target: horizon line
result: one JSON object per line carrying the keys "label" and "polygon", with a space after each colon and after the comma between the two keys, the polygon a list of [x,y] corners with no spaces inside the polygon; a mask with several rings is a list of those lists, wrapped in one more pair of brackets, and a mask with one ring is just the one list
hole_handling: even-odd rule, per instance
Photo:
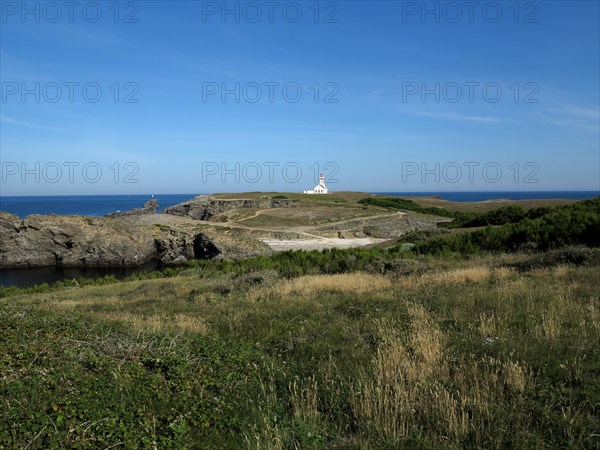
{"label": "horizon line", "polygon": [[[485,190],[431,191],[366,191],[356,190],[358,191],[346,190],[335,191],[323,195],[332,195],[336,193],[350,193],[348,192],[375,194],[430,194],[434,195],[447,193],[452,194],[483,193],[561,193],[565,192],[580,193],[584,193],[594,192],[600,194],[600,188],[592,189],[567,189],[529,190]],[[183,192],[177,193],[161,193],[157,194],[147,193],[126,193],[120,194],[110,193],[88,194],[24,194],[0,195],[0,198],[17,197],[63,197],[76,196],[81,197],[104,196],[152,196],[179,195],[189,195],[193,196],[204,195],[236,194],[249,193],[265,193],[288,194],[293,194],[306,195],[301,192],[285,191],[237,191],[233,192],[190,193]]]}

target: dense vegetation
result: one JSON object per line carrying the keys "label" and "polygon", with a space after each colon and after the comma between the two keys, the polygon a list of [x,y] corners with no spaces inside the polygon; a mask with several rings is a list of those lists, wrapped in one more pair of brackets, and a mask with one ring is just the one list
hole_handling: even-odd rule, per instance
{"label": "dense vegetation", "polygon": [[521,216],[517,209],[507,211],[505,207],[501,214],[493,214],[489,213],[482,215],[488,222],[495,220],[504,224],[499,226],[489,226],[484,229],[469,233],[464,233],[441,237],[417,244],[417,252],[421,253],[434,254],[450,252],[467,253],[474,253],[485,251],[547,250],[577,244],[595,247],[600,245],[600,198],[589,200],[584,200],[571,205],[560,206],[552,208],[536,209]]}
{"label": "dense vegetation", "polygon": [[507,223],[515,223],[527,218],[536,218],[542,216],[551,209],[550,207],[534,208],[527,210],[519,205],[510,205],[504,207],[498,208],[488,212],[482,213],[474,213],[457,215],[453,221],[445,225],[450,228],[462,228],[477,227],[491,225],[503,225]]}
{"label": "dense vegetation", "polygon": [[[437,207],[424,207],[411,200],[393,197],[370,197],[359,200],[359,203],[367,205],[382,207],[395,210],[415,212],[425,214],[430,214],[453,219],[451,222],[444,223],[443,226],[447,228],[463,228],[478,227],[492,225],[502,225],[510,223],[516,223],[526,219],[536,219],[563,208],[569,209],[572,205],[553,207],[544,206],[526,209],[517,204],[510,205],[482,213],[470,213],[458,211],[453,211]],[[585,200],[579,203],[579,208],[590,209],[598,208],[598,198],[590,200]]]}
{"label": "dense vegetation", "polygon": [[360,199],[358,203],[366,205],[382,207],[390,209],[415,212],[425,214],[429,214],[452,218],[459,217],[465,213],[459,213],[436,207],[424,207],[411,200],[394,197],[369,197]]}

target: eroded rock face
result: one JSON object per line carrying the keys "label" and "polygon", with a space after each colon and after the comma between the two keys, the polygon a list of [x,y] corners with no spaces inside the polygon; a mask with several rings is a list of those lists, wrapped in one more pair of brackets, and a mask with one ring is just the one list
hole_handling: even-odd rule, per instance
{"label": "eroded rock face", "polygon": [[198,234],[194,240],[194,255],[196,259],[213,259],[218,258],[221,254],[221,252],[213,242],[203,234]]}
{"label": "eroded rock face", "polygon": [[150,214],[155,214],[159,207],[158,201],[156,199],[152,199],[146,202],[142,208],[135,208],[128,211],[110,213],[105,215],[105,217],[113,217],[136,216]]}
{"label": "eroded rock face", "polygon": [[141,265],[153,259],[155,252],[151,238],[151,230],[128,227],[124,224],[107,219],[75,216],[31,215],[21,221],[15,216],[0,213],[0,268],[59,266],[70,267],[80,266],[109,267],[123,267]]}
{"label": "eroded rock face", "polygon": [[284,208],[293,207],[298,204],[298,200],[264,198],[258,199],[216,199],[206,195],[202,195],[182,203],[166,208],[163,213],[180,216],[188,216],[198,220],[208,220],[215,214],[239,209],[252,208]]}
{"label": "eroded rock face", "polygon": [[141,223],[134,217],[115,217],[111,218],[49,215],[31,215],[22,220],[16,215],[0,212],[0,268],[55,267],[134,267],[152,261],[157,261],[166,266],[182,265],[191,259],[235,259],[267,253],[269,248],[251,239],[190,230]]}

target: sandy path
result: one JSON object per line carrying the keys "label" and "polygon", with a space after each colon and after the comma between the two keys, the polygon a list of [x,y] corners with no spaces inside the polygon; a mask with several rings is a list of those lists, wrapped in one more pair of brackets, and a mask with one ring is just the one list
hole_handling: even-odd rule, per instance
{"label": "sandy path", "polygon": [[346,248],[359,247],[386,241],[386,239],[368,238],[354,238],[348,239],[330,238],[308,239],[303,239],[287,240],[263,238],[259,240],[267,244],[273,251],[302,250],[321,250],[331,248]]}

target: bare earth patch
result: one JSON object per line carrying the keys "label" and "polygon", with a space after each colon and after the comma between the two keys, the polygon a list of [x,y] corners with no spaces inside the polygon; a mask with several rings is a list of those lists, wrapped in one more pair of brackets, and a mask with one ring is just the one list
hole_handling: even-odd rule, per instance
{"label": "bare earth patch", "polygon": [[332,248],[349,248],[365,246],[386,241],[386,239],[374,238],[352,238],[348,239],[332,238],[308,239],[284,240],[264,238],[260,240],[269,246],[274,251],[303,250],[322,250]]}

